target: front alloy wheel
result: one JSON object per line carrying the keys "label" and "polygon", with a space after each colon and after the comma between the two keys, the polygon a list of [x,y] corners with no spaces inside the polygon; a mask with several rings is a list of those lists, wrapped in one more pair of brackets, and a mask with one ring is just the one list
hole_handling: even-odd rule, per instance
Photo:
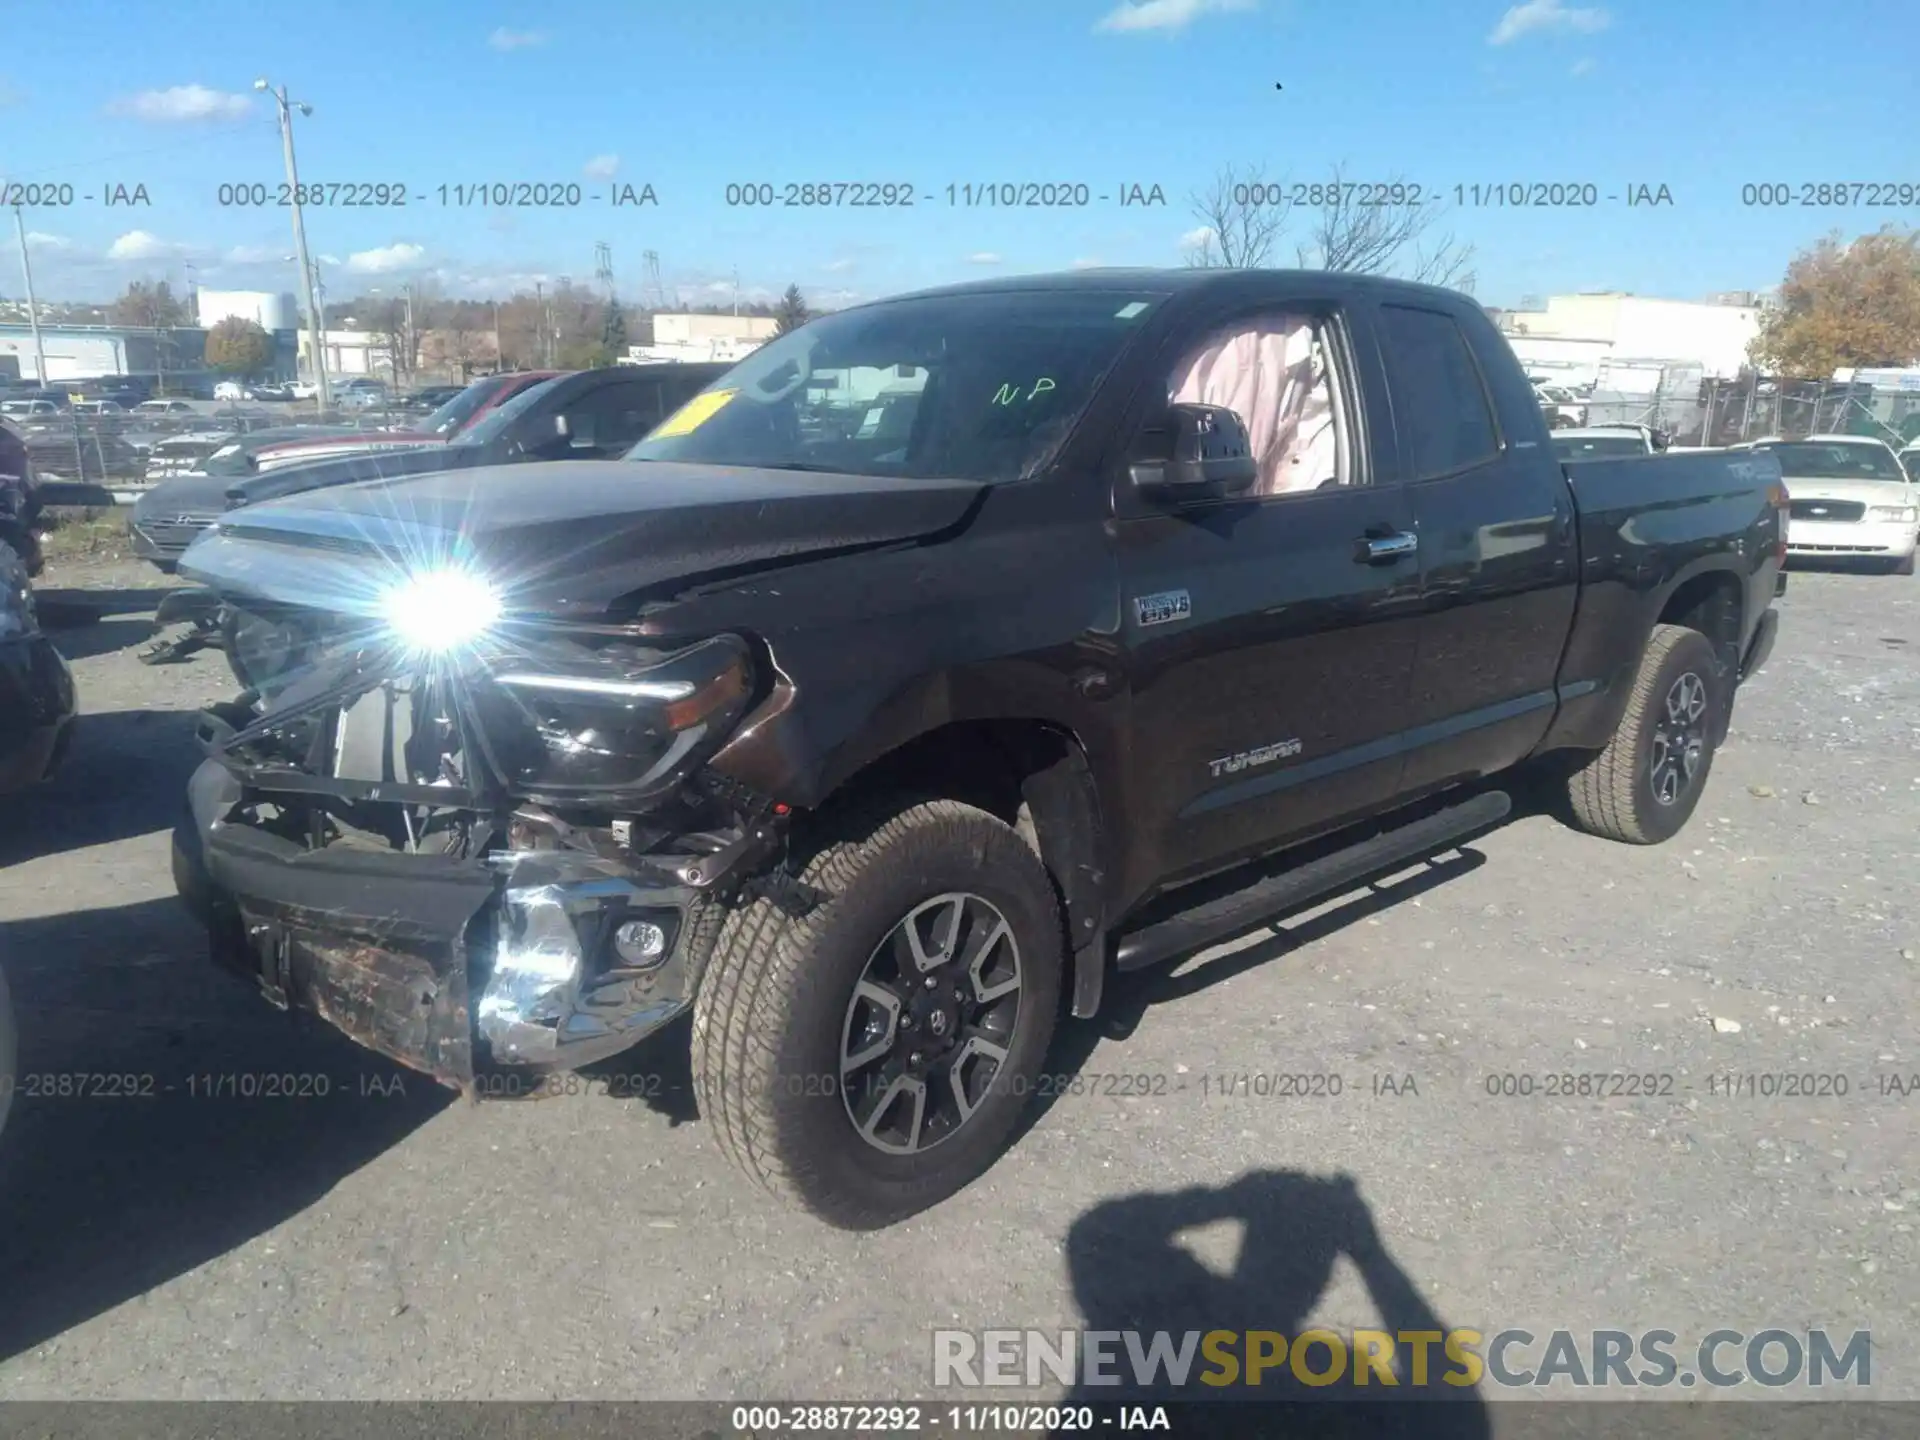
{"label": "front alloy wheel", "polygon": [[1056,889],[1039,857],[1012,827],[984,810],[946,800],[877,801],[820,819],[798,878],[829,898],[801,918],[788,917],[763,898],[730,911],[703,976],[695,1006],[692,1053],[696,1098],[723,1152],[766,1189],[840,1228],[867,1229],[891,1224],[941,1201],[992,1166],[1032,1096],[1056,1020],[1066,946]]}
{"label": "front alloy wheel", "polygon": [[1021,1012],[1020,950],[1009,921],[993,903],[973,893],[949,893],[921,903],[896,925],[871,955],[849,1003],[843,1028],[839,1089],[849,1117],[866,1142],[888,1153],[912,1154],[949,1140],[977,1112],[1005,1061]]}

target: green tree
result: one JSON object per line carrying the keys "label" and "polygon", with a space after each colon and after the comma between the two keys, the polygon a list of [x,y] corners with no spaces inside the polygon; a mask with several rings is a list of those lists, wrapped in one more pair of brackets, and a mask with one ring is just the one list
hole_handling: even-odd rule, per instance
{"label": "green tree", "polygon": [[1888,226],[1843,245],[1837,233],[1796,255],[1748,353],[1756,365],[1770,373],[1790,377],[1827,379],[1838,367],[1905,366],[1920,357],[1920,231]]}
{"label": "green tree", "polygon": [[232,315],[216,324],[208,334],[205,351],[207,364],[216,370],[234,376],[251,377],[268,369],[272,363],[274,348],[272,338],[255,321]]}
{"label": "green tree", "polygon": [[790,284],[773,310],[777,333],[784,334],[805,324],[811,317],[811,313],[797,284]]}
{"label": "green tree", "polygon": [[601,346],[606,358],[604,363],[611,364],[626,355],[629,345],[627,325],[624,311],[616,299],[610,297],[607,303],[602,329]]}
{"label": "green tree", "polygon": [[110,323],[120,326],[151,328],[162,328],[183,326],[189,323],[187,308],[181,300],[173,294],[167,282],[163,280],[156,283],[138,281],[131,283],[126,291],[110,305],[108,315]]}

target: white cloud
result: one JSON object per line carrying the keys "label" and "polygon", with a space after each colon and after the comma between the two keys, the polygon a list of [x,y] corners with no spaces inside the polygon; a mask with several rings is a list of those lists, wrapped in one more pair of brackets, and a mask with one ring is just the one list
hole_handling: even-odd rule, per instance
{"label": "white cloud", "polygon": [[1104,263],[1099,257],[1075,258],[1068,267],[1073,270],[1083,270],[1101,268]]}
{"label": "white cloud", "polygon": [[26,235],[27,243],[34,248],[54,250],[67,250],[73,248],[73,241],[66,237],[46,232],[29,231]]}
{"label": "white cloud", "polygon": [[998,252],[980,251],[967,256],[967,263],[981,265],[996,265],[1002,263],[1003,258]]}
{"label": "white cloud", "polygon": [[1159,30],[1176,31],[1184,29],[1204,14],[1244,11],[1254,8],[1257,0],[1122,0],[1119,5],[1097,22],[1095,29],[1100,31],[1129,32]]}
{"label": "white cloud", "polygon": [[346,269],[357,274],[383,274],[417,267],[426,254],[424,247],[406,242],[398,243],[352,254],[347,258]]}
{"label": "white cloud", "polygon": [[1203,249],[1214,241],[1216,233],[1212,226],[1199,226],[1182,234],[1178,242],[1181,250],[1192,251]]}
{"label": "white cloud", "polygon": [[217,91],[201,85],[194,84],[142,92],[114,101],[109,109],[113,113],[153,123],[178,123],[214,120],[237,120],[252,112],[253,98],[247,94]]}
{"label": "white cloud", "polygon": [[1594,68],[1596,62],[1591,58],[1583,58],[1572,65],[1570,73],[1576,77],[1581,76],[1591,72]]}
{"label": "white cloud", "polygon": [[232,265],[259,265],[282,261],[286,253],[284,247],[274,246],[242,245],[230,248],[222,258],[222,263]]}
{"label": "white cloud", "polygon": [[319,263],[326,266],[336,266],[341,263],[338,257],[328,254],[323,254],[317,257]]}
{"label": "white cloud", "polygon": [[106,259],[113,261],[148,261],[174,257],[185,247],[164,241],[151,233],[143,230],[132,230],[118,237],[107,250]]}
{"label": "white cloud", "polygon": [[529,31],[516,31],[501,26],[490,35],[488,43],[495,50],[505,52],[544,45],[547,38],[544,33]]}
{"label": "white cloud", "polygon": [[620,156],[610,153],[596,156],[589,160],[583,168],[583,173],[586,178],[600,180],[612,179],[617,172],[620,164]]}
{"label": "white cloud", "polygon": [[845,273],[855,268],[857,263],[854,259],[844,257],[823,263],[821,268],[830,273]]}
{"label": "white cloud", "polygon": [[1602,7],[1567,7],[1558,0],[1524,0],[1506,11],[1487,39],[1490,45],[1504,45],[1531,33],[1562,32],[1589,34],[1608,28],[1612,15]]}

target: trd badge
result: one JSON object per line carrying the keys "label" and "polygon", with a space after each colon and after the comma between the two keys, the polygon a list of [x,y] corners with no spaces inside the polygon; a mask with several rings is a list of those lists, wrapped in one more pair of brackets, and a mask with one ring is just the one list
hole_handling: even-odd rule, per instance
{"label": "trd badge", "polygon": [[1135,597],[1134,602],[1137,622],[1142,628],[1191,618],[1191,602],[1189,592],[1183,589]]}

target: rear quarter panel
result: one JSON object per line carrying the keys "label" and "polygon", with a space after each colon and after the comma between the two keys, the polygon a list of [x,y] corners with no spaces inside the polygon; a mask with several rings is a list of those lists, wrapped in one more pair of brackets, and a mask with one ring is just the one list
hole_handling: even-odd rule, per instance
{"label": "rear quarter panel", "polygon": [[1784,538],[1771,493],[1781,482],[1777,461],[1749,454],[1701,453],[1590,461],[1565,466],[1577,503],[1581,561],[1581,591],[1559,679],[1563,708],[1541,748],[1598,748],[1609,738],[1623,708],[1652,628],[1673,594],[1698,575],[1716,571],[1730,573],[1742,590],[1740,637],[1742,651],[1771,601],[1780,564],[1778,548]]}

